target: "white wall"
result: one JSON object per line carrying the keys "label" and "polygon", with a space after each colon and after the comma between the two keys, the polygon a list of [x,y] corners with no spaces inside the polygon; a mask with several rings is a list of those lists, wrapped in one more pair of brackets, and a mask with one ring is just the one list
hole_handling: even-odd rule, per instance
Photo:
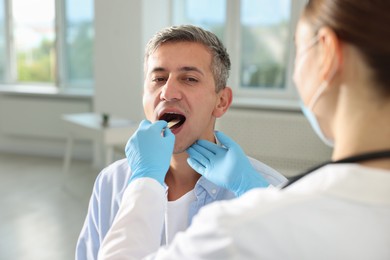
{"label": "white wall", "polygon": [[143,53],[142,14],[142,1],[116,0],[111,1],[103,0],[95,0],[95,89],[94,108],[96,112],[107,113],[116,116],[124,117],[135,120],[140,120],[143,116],[141,95],[142,97],[143,75],[142,67]]}
{"label": "white wall", "polygon": [[222,131],[230,136],[239,143],[247,154],[268,164],[281,172],[287,176],[295,175],[319,163],[330,159],[331,149],[323,144],[314,132],[306,119],[299,111],[271,111],[255,109],[245,109],[231,108],[224,116],[217,121],[217,129]]}
{"label": "white wall", "polygon": [[[61,119],[61,115],[69,113],[91,112],[92,108],[91,98],[34,94],[2,93],[0,95],[0,151],[15,153],[32,154],[62,157],[65,147],[66,133],[63,128],[63,123]],[[81,142],[75,148],[75,155],[81,158],[90,159],[91,149],[90,144]]]}

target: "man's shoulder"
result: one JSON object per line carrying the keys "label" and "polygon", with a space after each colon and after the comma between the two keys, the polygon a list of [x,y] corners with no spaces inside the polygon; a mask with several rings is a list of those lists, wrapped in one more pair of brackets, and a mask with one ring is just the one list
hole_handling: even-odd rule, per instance
{"label": "man's shoulder", "polygon": [[90,259],[86,255],[95,256],[100,245],[101,240],[105,237],[106,233],[110,227],[116,215],[129,179],[131,175],[131,172],[126,159],[121,159],[109,165],[100,172],[95,182],[87,216],[77,244],[76,254],[78,259]]}
{"label": "man's shoulder", "polygon": [[262,162],[249,156],[247,156],[251,164],[270,184],[274,186],[278,186],[286,182],[287,180],[288,179],[276,170]]}
{"label": "man's shoulder", "polygon": [[131,171],[128,164],[126,159],[123,159],[116,161],[105,168],[101,171],[96,180],[95,186],[101,191],[105,189],[115,190],[118,191],[122,191],[127,185],[131,175]]}

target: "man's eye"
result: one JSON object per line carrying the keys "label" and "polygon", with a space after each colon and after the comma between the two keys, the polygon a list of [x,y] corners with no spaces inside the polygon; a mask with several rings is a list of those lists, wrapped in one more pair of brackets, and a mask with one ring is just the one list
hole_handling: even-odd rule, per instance
{"label": "man's eye", "polygon": [[164,82],[165,80],[165,78],[161,77],[155,77],[157,78],[153,78],[152,81],[155,82]]}
{"label": "man's eye", "polygon": [[188,78],[183,79],[188,82],[195,83],[199,81],[195,78],[191,77],[186,77]]}

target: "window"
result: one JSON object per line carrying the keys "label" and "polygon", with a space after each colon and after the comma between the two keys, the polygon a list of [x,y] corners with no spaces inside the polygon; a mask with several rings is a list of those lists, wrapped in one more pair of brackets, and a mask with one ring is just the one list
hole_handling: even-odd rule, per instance
{"label": "window", "polygon": [[293,35],[293,30],[303,1],[279,0],[270,1],[266,0],[217,0],[213,1],[201,0],[172,0],[172,24],[194,24],[214,32],[225,44],[231,57],[232,63],[232,69],[229,83],[234,89],[236,97],[246,99],[275,97],[281,99],[296,99],[296,93],[291,80],[292,62],[294,54]]}
{"label": "window", "polygon": [[66,73],[64,77],[69,85],[74,86],[91,86],[93,77],[93,42],[94,38],[93,19],[93,0],[67,0],[65,12],[67,15],[65,25],[66,26],[65,33],[65,46],[66,58],[64,61],[64,65]]}
{"label": "window", "polygon": [[93,41],[94,37],[93,20],[93,0],[0,0],[0,81],[4,84],[32,84],[52,86],[63,88],[91,88],[93,83]]}
{"label": "window", "polygon": [[5,10],[5,6],[3,2],[0,2],[0,82],[4,82],[5,81],[6,71],[7,50],[6,37],[6,23]]}
{"label": "window", "polygon": [[173,24],[191,24],[196,25],[213,32],[222,40],[224,39],[225,24],[226,18],[226,0],[184,0],[186,1],[178,0],[173,0]]}
{"label": "window", "polygon": [[290,13],[290,0],[276,0],[272,1],[262,0],[244,0],[241,2],[240,23],[240,57],[240,86],[246,88],[285,88],[286,65],[288,60],[288,44]]}
{"label": "window", "polygon": [[54,83],[55,79],[56,56],[55,49],[55,4],[54,0],[13,0],[11,5],[12,13],[11,19],[12,21],[12,33],[14,56],[16,71],[16,82],[49,82]]}

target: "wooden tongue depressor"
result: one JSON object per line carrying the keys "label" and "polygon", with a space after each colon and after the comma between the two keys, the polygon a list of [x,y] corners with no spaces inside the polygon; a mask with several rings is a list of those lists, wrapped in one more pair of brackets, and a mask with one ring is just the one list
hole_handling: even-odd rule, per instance
{"label": "wooden tongue depressor", "polygon": [[180,120],[173,120],[169,122],[168,123],[168,128],[171,128],[180,122]]}

